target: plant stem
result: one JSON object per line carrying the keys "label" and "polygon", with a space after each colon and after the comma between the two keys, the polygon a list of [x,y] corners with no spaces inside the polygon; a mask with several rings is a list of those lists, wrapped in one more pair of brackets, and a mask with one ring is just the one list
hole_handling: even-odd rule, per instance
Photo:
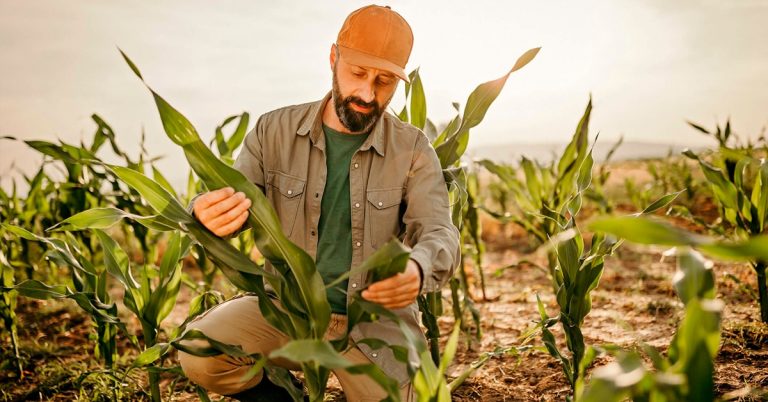
{"label": "plant stem", "polygon": [[768,279],[766,276],[766,268],[768,265],[766,262],[761,261],[757,261],[754,266],[757,273],[757,277],[760,309],[761,319],[764,323],[768,323]]}
{"label": "plant stem", "polygon": [[[159,373],[152,371],[150,366],[148,369],[148,376],[152,402],[161,402],[161,395],[159,386],[160,378]],[[152,326],[142,320],[143,335],[145,343],[145,347],[149,348],[155,345],[157,336],[156,329],[151,327]]]}

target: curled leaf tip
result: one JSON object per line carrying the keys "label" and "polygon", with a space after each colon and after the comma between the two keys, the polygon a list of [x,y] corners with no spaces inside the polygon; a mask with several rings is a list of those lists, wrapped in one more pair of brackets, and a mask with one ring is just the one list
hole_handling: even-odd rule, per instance
{"label": "curled leaf tip", "polygon": [[143,81],[143,77],[137,67],[125,53],[118,46],[118,49],[120,52],[122,56],[133,72]]}

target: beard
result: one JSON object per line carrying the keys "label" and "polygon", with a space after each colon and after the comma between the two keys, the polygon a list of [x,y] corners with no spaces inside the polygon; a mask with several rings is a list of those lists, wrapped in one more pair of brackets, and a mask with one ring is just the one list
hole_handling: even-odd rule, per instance
{"label": "beard", "polygon": [[[371,102],[366,102],[356,96],[350,96],[344,97],[339,87],[335,69],[334,67],[333,76],[332,96],[335,111],[343,126],[353,133],[362,133],[370,131],[382,115],[391,100],[391,97],[382,107],[377,103],[375,99]],[[363,108],[371,108],[370,112],[367,113],[359,112],[351,108],[352,102]]]}

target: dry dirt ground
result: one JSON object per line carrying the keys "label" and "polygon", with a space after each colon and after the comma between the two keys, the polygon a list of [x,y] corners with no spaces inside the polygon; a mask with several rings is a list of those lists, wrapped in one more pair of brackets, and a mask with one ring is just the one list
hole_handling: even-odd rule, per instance
{"label": "dry dirt ground", "polygon": [[[92,358],[91,321],[69,302],[21,299],[18,311],[22,355],[26,358],[24,379],[15,378],[8,367],[10,348],[8,338],[2,341],[3,369],[0,373],[0,400],[90,400],[97,391],[110,389],[110,379],[98,371],[98,366]],[[682,305],[675,296],[671,281],[676,266],[672,259],[662,259],[663,249],[625,245],[608,261],[600,284],[593,294],[593,310],[586,319],[583,331],[588,345],[615,344],[625,348],[632,348],[643,342],[665,351],[682,316]],[[448,376],[456,376],[484,352],[500,347],[520,347],[520,337],[538,318],[536,295],[540,296],[551,316],[556,315],[557,308],[546,272],[532,264],[498,271],[525,258],[544,265],[543,255],[530,254],[525,234],[511,226],[501,226],[486,219],[484,236],[489,248],[484,263],[487,286],[487,300],[483,300],[479,291],[474,295],[481,317],[481,341],[462,342]],[[756,388],[768,389],[768,326],[760,324],[757,305],[746,288],[755,289],[755,274],[746,264],[718,263],[714,267],[718,281],[718,295],[725,303],[721,350],[716,362],[716,391],[720,395]],[[519,355],[511,354],[493,358],[464,382],[452,398],[457,401],[563,401],[570,391],[558,362],[545,352],[532,349]],[[163,386],[164,400],[183,401],[199,400],[187,380],[171,381],[175,376],[166,374]],[[143,383],[144,374],[139,369],[130,372],[124,400],[147,400],[135,383]],[[168,322],[169,327],[180,323],[186,315],[191,292],[185,287]],[[126,355],[118,366],[125,367],[135,354],[129,342],[123,339],[120,343],[121,353]],[[344,401],[343,395],[332,380],[327,401]],[[444,342],[453,324],[453,317],[446,316],[440,319]],[[603,356],[596,361],[596,367],[608,363],[611,359]],[[125,319],[134,328],[139,328],[134,320],[126,314]],[[739,400],[760,400],[754,395],[735,398]],[[230,400],[212,394],[212,400]],[[534,338],[533,345],[541,345],[540,338]],[[175,365],[172,357],[165,366]],[[555,336],[561,339],[561,333],[555,329]],[[450,301],[450,295],[447,291],[443,296]]]}

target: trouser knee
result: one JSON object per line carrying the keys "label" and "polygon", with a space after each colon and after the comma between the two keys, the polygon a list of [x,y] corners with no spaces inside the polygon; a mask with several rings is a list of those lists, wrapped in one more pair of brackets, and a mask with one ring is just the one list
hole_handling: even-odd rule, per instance
{"label": "trouser knee", "polygon": [[206,357],[196,356],[179,350],[178,355],[179,362],[182,369],[185,374],[189,379],[207,390],[223,395],[230,395],[235,394],[257,385],[260,381],[262,377],[261,373],[243,382],[243,377],[249,370],[249,366],[236,364],[235,362],[229,361],[222,355],[210,357]]}

